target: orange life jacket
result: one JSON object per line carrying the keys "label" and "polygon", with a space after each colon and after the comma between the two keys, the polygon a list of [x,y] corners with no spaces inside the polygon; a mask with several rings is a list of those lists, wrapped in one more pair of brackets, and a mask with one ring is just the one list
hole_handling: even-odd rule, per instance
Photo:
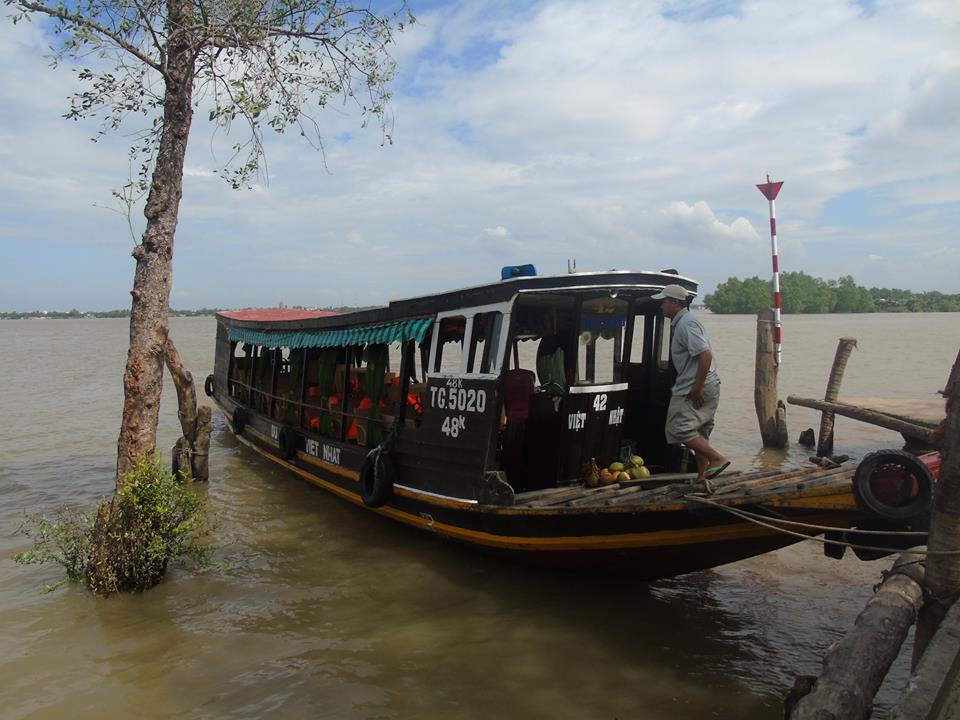
{"label": "orange life jacket", "polygon": [[412,408],[415,415],[418,416],[422,415],[423,411],[423,405],[419,395],[411,392],[407,396],[407,404]]}

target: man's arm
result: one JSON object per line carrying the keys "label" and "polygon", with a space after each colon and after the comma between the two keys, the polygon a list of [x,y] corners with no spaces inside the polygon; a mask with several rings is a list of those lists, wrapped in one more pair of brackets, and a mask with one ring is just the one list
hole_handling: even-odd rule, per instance
{"label": "man's arm", "polygon": [[699,409],[702,405],[704,400],[703,393],[704,382],[712,363],[712,354],[710,349],[706,349],[698,355],[696,357],[698,365],[694,385],[689,395],[695,407]]}

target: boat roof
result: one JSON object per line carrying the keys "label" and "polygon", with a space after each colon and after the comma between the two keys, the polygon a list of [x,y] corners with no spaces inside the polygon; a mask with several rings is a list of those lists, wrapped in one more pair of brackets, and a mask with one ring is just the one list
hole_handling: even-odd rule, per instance
{"label": "boat roof", "polygon": [[218,312],[222,317],[240,321],[273,322],[298,321],[309,320],[339,315],[334,311],[313,310],[298,308],[247,308],[245,309]]}
{"label": "boat roof", "polygon": [[612,271],[584,272],[550,276],[528,276],[512,278],[488,284],[393,301],[387,306],[339,314],[327,311],[280,309],[250,309],[235,311],[222,311],[216,314],[229,327],[265,328],[289,330],[344,327],[435,315],[435,313],[507,302],[517,294],[551,292],[585,292],[601,290],[637,291],[642,294],[654,294],[668,284],[679,284],[695,297],[698,289],[697,282],[672,271]]}

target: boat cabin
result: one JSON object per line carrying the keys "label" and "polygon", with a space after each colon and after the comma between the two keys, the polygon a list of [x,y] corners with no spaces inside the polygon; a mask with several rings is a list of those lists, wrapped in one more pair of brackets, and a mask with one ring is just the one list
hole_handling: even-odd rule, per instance
{"label": "boat cabin", "polygon": [[294,310],[250,310],[219,313],[215,369],[206,389],[231,416],[235,433],[247,430],[256,441],[292,463],[307,461],[335,476],[340,469],[358,471],[373,448],[388,448],[397,486],[461,501],[486,503],[492,491],[515,493],[581,483],[592,460],[602,467],[623,456],[638,453],[654,471],[678,470],[680,451],[665,444],[664,425],[674,373],[669,359],[670,325],[651,296],[670,283],[683,285],[695,297],[697,284],[670,271],[582,273],[540,278],[528,267],[505,269],[500,283],[389,303],[387,307],[344,314]]}

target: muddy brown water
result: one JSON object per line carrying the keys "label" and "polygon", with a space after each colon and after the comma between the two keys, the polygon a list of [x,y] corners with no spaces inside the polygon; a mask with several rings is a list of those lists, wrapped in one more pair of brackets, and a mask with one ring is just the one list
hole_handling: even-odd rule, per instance
{"label": "muddy brown water", "polygon": [[[0,629],[0,716],[7,718],[449,718],[780,718],[782,694],[797,674],[817,674],[822,652],[851,625],[889,561],[827,560],[812,542],[718,569],[651,583],[532,570],[507,564],[369,514],[278,469],[237,443],[217,414],[211,459],[212,480],[204,490],[216,519],[219,568],[199,574],[176,569],[160,587],[142,595],[99,600],[70,585],[43,595],[39,589],[59,576],[53,567],[18,567],[10,558],[28,544],[17,531],[25,511],[51,511],[60,504],[91,505],[112,487],[128,325],[125,320],[0,321]],[[787,317],[780,394],[822,396],[838,337],[850,334],[861,341],[849,364],[841,396],[928,397],[942,387],[960,343],[958,314],[880,315]],[[793,444],[787,453],[760,450],[752,399],[754,320],[750,316],[704,316],[719,356],[723,388],[715,441],[743,469],[803,464],[809,452]],[[172,334],[199,382],[212,368],[214,319],[187,318],[172,321]],[[898,434],[838,418],[836,450],[854,455],[901,444]],[[901,657],[880,693],[876,715],[882,718],[907,678],[907,663]],[[177,434],[174,391],[168,380],[162,413],[160,446],[168,450]],[[791,439],[819,422],[817,412],[792,406],[787,413]]]}

